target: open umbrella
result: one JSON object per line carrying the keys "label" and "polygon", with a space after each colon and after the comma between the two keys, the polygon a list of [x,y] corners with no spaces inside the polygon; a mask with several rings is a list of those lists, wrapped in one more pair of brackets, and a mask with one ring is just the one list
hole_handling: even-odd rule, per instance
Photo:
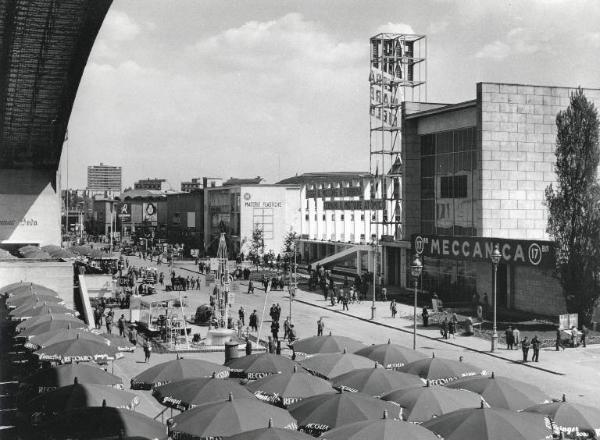
{"label": "open umbrella", "polygon": [[104,385],[90,384],[79,384],[75,378],[75,384],[64,386],[42,394],[34,398],[25,404],[22,409],[27,412],[32,412],[39,411],[57,413],[84,407],[102,406],[104,402],[108,406],[119,408],[134,409],[139,403],[139,399],[136,394]]}
{"label": "open umbrella", "polygon": [[351,353],[366,347],[364,344],[356,340],[345,336],[333,335],[330,333],[329,335],[321,336],[314,336],[298,340],[292,344],[295,352],[310,354],[321,353],[338,353],[345,350]]}
{"label": "open umbrella", "polygon": [[478,393],[491,407],[508,409],[517,411],[539,403],[549,402],[550,398],[537,387],[524,382],[505,377],[497,376],[492,372],[491,376],[474,376],[465,378],[446,384],[447,388],[463,389]]}
{"label": "open umbrella", "polygon": [[59,415],[40,427],[41,432],[54,438],[78,438],[93,439],[109,437],[120,438],[128,436],[162,440],[167,438],[167,431],[165,425],[137,412],[124,409],[105,406],[99,407],[90,407],[77,409],[65,412]]}
{"label": "open umbrella", "polygon": [[345,351],[341,353],[328,353],[318,354],[303,360],[299,363],[307,370],[314,374],[327,379],[340,375],[359,368],[373,368],[373,361],[361,356],[348,353]]}
{"label": "open umbrella", "polygon": [[25,330],[45,322],[55,320],[60,320],[69,321],[75,323],[80,323],[85,327],[85,323],[80,319],[71,314],[61,313],[50,313],[46,314],[33,317],[28,319],[17,324],[15,330],[18,332],[22,332]]}
{"label": "open umbrella", "polygon": [[246,387],[253,392],[255,396],[261,400],[281,406],[286,407],[305,398],[320,394],[331,393],[336,393],[329,382],[316,376],[309,374],[303,370],[299,370],[297,366],[294,366],[293,372],[287,372],[280,374],[270,375],[255,381],[247,384]]}
{"label": "open umbrella", "polygon": [[553,428],[558,435],[562,432],[575,438],[598,438],[600,435],[600,409],[576,403],[568,402],[564,393],[561,401],[535,405],[525,409],[524,412],[542,414],[547,416],[553,421]]}
{"label": "open umbrella", "polygon": [[22,382],[38,388],[40,392],[52,390],[56,388],[73,384],[76,378],[79,384],[118,385],[122,385],[122,379],[95,366],[88,364],[80,364],[72,363],[43,369],[23,379]]}
{"label": "open umbrella", "polygon": [[440,416],[423,423],[422,426],[439,435],[446,440],[502,440],[506,439],[517,440],[542,440],[551,434],[544,417],[536,414],[521,413],[499,408],[485,408],[482,401],[480,408],[457,410]]}
{"label": "open umbrella", "polygon": [[285,372],[293,372],[294,367],[297,363],[288,358],[279,355],[267,353],[260,353],[232,359],[225,364],[230,370],[230,377],[239,377],[251,379],[258,379],[271,374],[279,374]]}
{"label": "open umbrella", "polygon": [[376,362],[374,367],[357,369],[332,378],[333,386],[354,392],[360,392],[377,397],[392,390],[423,386],[424,382],[421,378],[413,374],[399,372],[382,368]]}
{"label": "open umbrella", "polygon": [[473,376],[479,374],[483,374],[486,372],[474,366],[463,362],[446,359],[436,358],[435,354],[430,358],[423,359],[410,363],[397,370],[417,375],[424,379],[429,380],[432,385],[437,385],[446,383],[464,377]]}
{"label": "open umbrella", "polygon": [[300,429],[312,435],[319,435],[323,432],[333,428],[358,421],[380,419],[385,410],[394,418],[398,418],[400,414],[400,407],[392,402],[386,402],[361,393],[350,393],[340,391],[334,394],[324,394],[310,397],[292,405],[287,409],[298,422]]}
{"label": "open umbrella", "polygon": [[382,396],[381,400],[392,401],[398,404],[403,408],[402,415],[403,420],[411,422],[423,422],[429,420],[434,417],[460,409],[471,408],[476,408],[481,402],[481,396],[475,393],[465,390],[457,390],[444,387],[430,386],[428,384],[422,387],[396,390]]}
{"label": "open umbrella", "polygon": [[226,400],[230,394],[236,399],[243,398],[253,398],[253,394],[241,385],[231,380],[227,380],[216,378],[216,374],[210,378],[195,378],[182,380],[155,387],[152,393],[155,398],[162,404],[168,406],[184,411],[197,406],[210,402]]}
{"label": "open umbrella", "polygon": [[215,373],[217,377],[221,378],[228,377],[229,373],[229,368],[210,362],[198,359],[189,359],[177,358],[177,359],[161,363],[149,368],[131,379],[131,389],[148,389],[175,381],[191,378],[210,377]]}
{"label": "open umbrella", "polygon": [[7,295],[10,297],[27,296],[33,294],[40,294],[58,296],[58,294],[56,291],[41,285],[33,283],[28,283],[19,282],[4,287],[0,290],[0,294]]}
{"label": "open umbrella", "polygon": [[34,352],[34,354],[38,356],[40,360],[52,360],[64,362],[70,362],[93,361],[101,359],[115,359],[123,356],[119,351],[105,343],[92,340],[85,339],[81,337],[77,338],[52,344]]}
{"label": "open umbrella", "polygon": [[80,338],[86,339],[103,343],[108,345],[110,343],[107,339],[100,335],[95,334],[80,328],[71,328],[70,326],[66,328],[53,330],[35,335],[30,338],[25,345],[28,348],[41,348],[60,342]]}
{"label": "open umbrella", "polygon": [[397,440],[401,439],[420,440],[439,440],[439,438],[432,432],[418,425],[399,420],[389,418],[386,411],[383,418],[375,420],[367,420],[346,424],[326,432],[321,435],[320,440],[362,440],[366,439],[387,440]]}
{"label": "open umbrella", "polygon": [[247,398],[235,399],[231,395],[227,400],[209,403],[195,407],[176,416],[170,420],[170,432],[176,436],[184,435],[202,438],[211,437],[225,437],[268,426],[269,419],[272,419],[272,425],[277,427],[294,430],[297,428],[296,421],[286,410],[263,403],[254,398]]}
{"label": "open umbrella", "polygon": [[50,313],[69,313],[76,314],[73,310],[69,309],[63,305],[52,303],[44,303],[46,302],[28,306],[20,307],[9,312],[9,314],[13,319],[20,320],[29,318]]}
{"label": "open umbrella", "polygon": [[29,337],[60,329],[66,329],[70,328],[72,329],[87,328],[87,326],[84,322],[73,316],[69,318],[51,319],[40,320],[42,321],[37,324],[24,329],[16,336],[21,337]]}
{"label": "open umbrella", "polygon": [[227,440],[310,440],[314,438],[299,431],[295,431],[288,429],[277,428],[272,426],[272,418],[269,421],[268,427],[247,431],[228,437]]}
{"label": "open umbrella", "polygon": [[10,297],[6,300],[7,307],[15,309],[24,306],[29,306],[44,302],[49,303],[54,303],[56,304],[65,302],[59,297],[50,295],[38,294],[33,294],[24,296]]}
{"label": "open umbrella", "polygon": [[391,344],[391,340],[388,340],[387,344],[379,344],[366,347],[355,352],[356,355],[364,356],[379,363],[388,369],[401,367],[407,364],[427,357],[425,354],[396,344]]}

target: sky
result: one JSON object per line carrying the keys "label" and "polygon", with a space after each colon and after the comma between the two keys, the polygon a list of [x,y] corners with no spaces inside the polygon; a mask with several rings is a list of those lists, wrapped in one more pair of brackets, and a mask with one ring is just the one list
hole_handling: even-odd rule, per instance
{"label": "sky", "polygon": [[122,166],[124,188],[143,178],[164,178],[174,190],[193,177],[264,177],[268,184],[304,172],[331,171],[367,171],[369,166],[369,38],[382,31],[427,35],[427,101],[452,103],[475,99],[477,81],[600,88],[600,3],[596,0],[236,0],[114,0],[92,49],[73,108],[61,163],[63,187],[85,188],[87,166],[101,163]]}

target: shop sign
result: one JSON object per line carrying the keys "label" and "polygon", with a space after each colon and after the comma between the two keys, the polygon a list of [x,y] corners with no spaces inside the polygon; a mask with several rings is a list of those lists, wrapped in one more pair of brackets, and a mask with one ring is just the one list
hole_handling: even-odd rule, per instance
{"label": "shop sign", "polygon": [[119,211],[118,216],[121,220],[125,221],[129,221],[131,218],[131,207],[130,203],[122,203],[119,208]]}
{"label": "shop sign", "polygon": [[271,201],[244,201],[244,206],[248,208],[282,208],[283,206],[283,202]]}
{"label": "shop sign", "polygon": [[514,240],[488,237],[460,237],[423,235],[415,234],[412,238],[412,245],[414,251],[427,257],[491,262],[490,257],[497,243],[503,259],[507,263],[546,268],[554,268],[555,264],[554,243],[549,241]]}

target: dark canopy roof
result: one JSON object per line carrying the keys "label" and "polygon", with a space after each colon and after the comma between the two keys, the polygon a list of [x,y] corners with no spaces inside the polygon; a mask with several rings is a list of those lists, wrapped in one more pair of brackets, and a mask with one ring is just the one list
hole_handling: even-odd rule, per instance
{"label": "dark canopy roof", "polygon": [[112,0],[0,0],[0,168],[37,168],[56,169],[59,162],[69,118],[83,71],[95,39]]}

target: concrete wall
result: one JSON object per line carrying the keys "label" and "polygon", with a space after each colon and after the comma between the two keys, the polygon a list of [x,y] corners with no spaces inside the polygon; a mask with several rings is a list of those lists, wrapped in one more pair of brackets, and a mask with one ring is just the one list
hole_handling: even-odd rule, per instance
{"label": "concrete wall", "polygon": [[13,260],[0,260],[0,288],[12,283],[25,282],[32,282],[47,287],[56,291],[64,301],[67,307],[74,308],[74,303],[73,282],[74,272],[72,263],[64,261],[49,261],[18,259]]}
{"label": "concrete wall", "polygon": [[52,244],[61,245],[61,203],[59,183],[57,181],[57,173],[53,171],[29,169],[0,169],[0,243],[16,244],[25,243],[39,244],[42,246]]}
{"label": "concrete wall", "polygon": [[[556,114],[568,107],[570,94],[576,89],[570,88],[488,83],[478,83],[477,92],[482,151],[482,236],[510,238],[549,239],[546,233],[547,211],[544,205],[544,190],[549,184],[557,182],[554,170],[556,131]],[[600,89],[583,89],[586,97],[600,107]]]}

